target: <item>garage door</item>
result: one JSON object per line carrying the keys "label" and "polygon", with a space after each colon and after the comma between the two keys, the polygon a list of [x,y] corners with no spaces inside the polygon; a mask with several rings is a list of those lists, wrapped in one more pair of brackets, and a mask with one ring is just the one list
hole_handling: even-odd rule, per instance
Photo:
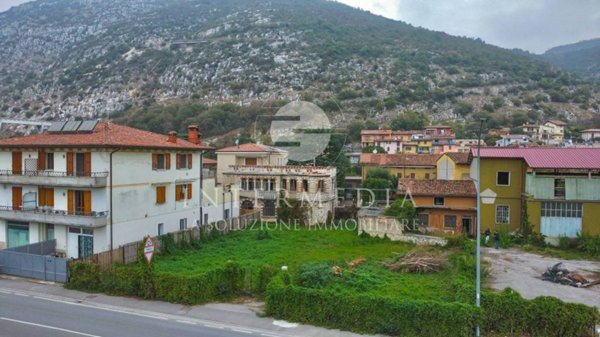
{"label": "garage door", "polygon": [[542,205],[541,230],[541,234],[551,237],[558,237],[562,236],[571,237],[576,237],[582,230],[582,203],[560,202],[543,202]]}

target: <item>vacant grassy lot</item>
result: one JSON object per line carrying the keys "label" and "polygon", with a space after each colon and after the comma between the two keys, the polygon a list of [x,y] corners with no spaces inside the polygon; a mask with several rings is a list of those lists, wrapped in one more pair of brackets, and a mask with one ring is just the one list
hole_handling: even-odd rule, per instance
{"label": "vacant grassy lot", "polygon": [[338,265],[347,270],[346,263],[358,258],[366,258],[366,263],[345,274],[334,282],[331,282],[326,286],[340,292],[353,292],[370,293],[387,296],[420,299],[453,300],[452,280],[458,270],[450,266],[440,273],[426,274],[414,274],[391,271],[382,266],[382,262],[413,249],[413,245],[381,239],[358,236],[355,231],[345,230],[319,230],[302,228],[297,230],[277,230],[269,231],[268,238],[258,239],[259,230],[248,230],[230,233],[213,241],[204,244],[198,249],[180,251],[170,255],[158,258],[155,265],[156,271],[184,275],[200,274],[223,266],[227,260],[233,260],[255,273],[262,265],[269,265],[278,269],[284,265],[288,266],[291,272],[297,271],[300,266],[312,263],[327,262]]}

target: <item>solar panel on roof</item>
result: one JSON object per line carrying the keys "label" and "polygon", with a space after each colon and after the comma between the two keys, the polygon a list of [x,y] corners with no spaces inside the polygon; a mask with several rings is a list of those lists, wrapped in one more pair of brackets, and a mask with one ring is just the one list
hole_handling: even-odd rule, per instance
{"label": "solar panel on roof", "polygon": [[62,130],[64,132],[73,132],[77,131],[78,127],[81,125],[81,121],[68,121],[65,125]]}
{"label": "solar panel on roof", "polygon": [[89,132],[89,131],[93,131],[98,122],[97,120],[91,120],[87,121],[83,121],[80,126],[79,125],[78,131]]}
{"label": "solar panel on roof", "polygon": [[65,121],[60,121],[62,122],[53,122],[48,129],[48,132],[60,132],[66,123]]}

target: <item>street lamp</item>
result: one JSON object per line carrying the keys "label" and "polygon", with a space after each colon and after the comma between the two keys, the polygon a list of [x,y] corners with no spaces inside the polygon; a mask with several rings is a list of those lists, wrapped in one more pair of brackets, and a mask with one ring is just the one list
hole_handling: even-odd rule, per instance
{"label": "street lamp", "polygon": [[[481,241],[481,142],[483,126],[485,119],[481,117],[480,121],[480,125],[478,137],[477,150],[477,211],[476,246],[476,306],[480,308],[481,286],[481,267],[480,263],[481,249],[480,245]],[[476,337],[480,337],[480,328],[479,323],[476,327]]]}

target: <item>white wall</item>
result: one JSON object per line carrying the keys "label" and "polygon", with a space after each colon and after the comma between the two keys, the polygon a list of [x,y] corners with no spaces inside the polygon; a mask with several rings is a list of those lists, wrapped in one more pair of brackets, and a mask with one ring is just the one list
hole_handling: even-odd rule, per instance
{"label": "white wall", "polygon": [[0,170],[12,170],[12,153],[8,151],[4,151],[0,152]]}

